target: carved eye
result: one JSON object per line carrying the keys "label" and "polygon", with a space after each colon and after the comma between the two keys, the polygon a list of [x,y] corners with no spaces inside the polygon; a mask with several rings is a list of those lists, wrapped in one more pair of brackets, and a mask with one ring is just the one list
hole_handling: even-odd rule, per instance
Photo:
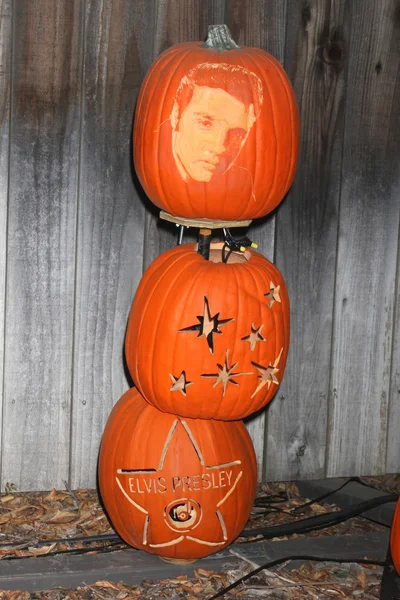
{"label": "carved eye", "polygon": [[210,131],[214,128],[215,124],[215,120],[210,116],[197,113],[196,112],[193,116],[193,120],[196,126],[200,129],[206,131]]}

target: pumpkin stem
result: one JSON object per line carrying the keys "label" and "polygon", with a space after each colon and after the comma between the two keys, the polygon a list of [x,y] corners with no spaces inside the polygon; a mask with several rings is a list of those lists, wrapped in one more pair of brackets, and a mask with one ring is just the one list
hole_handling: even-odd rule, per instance
{"label": "pumpkin stem", "polygon": [[209,260],[210,249],[211,235],[211,229],[200,229],[199,234],[198,252],[205,260]]}
{"label": "pumpkin stem", "polygon": [[229,29],[226,24],[220,25],[212,25],[208,27],[208,36],[205,42],[202,47],[212,48],[215,50],[220,51],[236,49],[240,48],[233,39]]}

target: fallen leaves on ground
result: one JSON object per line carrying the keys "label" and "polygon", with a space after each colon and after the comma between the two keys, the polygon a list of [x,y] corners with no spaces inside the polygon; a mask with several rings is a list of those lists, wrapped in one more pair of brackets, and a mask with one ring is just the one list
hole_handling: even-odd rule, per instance
{"label": "fallen leaves on ground", "polygon": [[[103,511],[96,490],[61,491],[54,489],[47,493],[32,492],[26,493],[11,492],[0,495],[0,560],[14,557],[48,555],[56,551],[75,549],[84,551],[89,545],[84,541],[75,542],[74,538],[115,534]],[[273,571],[263,571],[231,591],[225,598],[241,598],[245,599],[270,598],[274,600],[285,600],[293,598],[316,598],[320,600],[332,598],[358,598],[365,600],[379,598],[379,586],[382,574],[382,568],[345,564],[320,563],[304,565],[296,570],[288,570],[283,566]],[[180,576],[173,579],[157,581],[144,580],[140,586],[127,586],[122,583],[103,581],[73,589],[55,588],[46,592],[0,591],[0,600],[81,600],[92,599],[111,600],[151,599],[192,600],[196,599],[205,600],[252,569],[244,562],[238,570],[219,573],[199,568],[195,569],[195,578]],[[247,527],[252,529],[283,524],[341,509],[328,501],[313,504],[300,509],[309,499],[300,496],[294,483],[268,483],[259,485],[256,503]],[[382,526],[357,517],[333,527],[309,533],[306,537],[326,535],[354,535],[372,530],[381,530]],[[370,484],[389,492],[400,492],[400,476],[389,476],[380,478],[368,478]],[[99,551],[115,542],[91,541],[90,548]],[[303,537],[298,533],[291,537]]]}

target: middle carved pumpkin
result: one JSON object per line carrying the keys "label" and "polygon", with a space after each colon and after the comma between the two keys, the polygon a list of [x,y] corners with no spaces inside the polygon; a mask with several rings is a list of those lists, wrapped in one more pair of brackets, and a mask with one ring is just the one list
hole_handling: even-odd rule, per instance
{"label": "middle carved pumpkin", "polygon": [[223,262],[222,243],[211,244],[210,260],[206,260],[197,253],[195,244],[181,245],[162,254],[148,268],[139,285],[132,307],[127,330],[125,350],[128,367],[136,385],[147,401],[162,411],[192,418],[226,420],[241,419],[265,406],[275,394],[283,375],[289,344],[289,301],[285,284],[279,270],[260,254],[253,251],[242,253],[231,253],[227,262]]}

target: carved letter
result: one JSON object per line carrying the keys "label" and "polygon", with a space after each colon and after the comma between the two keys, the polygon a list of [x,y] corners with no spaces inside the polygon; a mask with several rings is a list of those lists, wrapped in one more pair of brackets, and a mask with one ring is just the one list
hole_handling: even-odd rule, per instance
{"label": "carved letter", "polygon": [[205,489],[209,489],[211,486],[210,478],[210,474],[206,473],[205,473],[201,475],[202,484],[202,488]]}
{"label": "carved letter", "polygon": [[196,491],[200,490],[200,475],[198,474],[192,477],[193,490]]}
{"label": "carved letter", "polygon": [[150,493],[152,489],[152,481],[154,480],[150,479],[147,483],[146,479],[143,479],[144,486],[147,492]]}
{"label": "carved letter", "polygon": [[228,471],[226,471],[226,473],[228,480],[228,485],[230,486],[231,484],[232,470]]}
{"label": "carved letter", "polygon": [[215,472],[213,472],[211,473],[212,485],[213,489],[217,489],[219,487],[217,483],[216,484]]}
{"label": "carved letter", "polygon": [[134,480],[133,478],[129,478],[129,488],[132,493],[136,493],[136,490],[134,484]]}
{"label": "carved letter", "polygon": [[224,471],[220,471],[219,474],[219,485],[222,489],[222,487],[226,487],[225,476],[226,476],[226,472]]}
{"label": "carved letter", "polygon": [[172,489],[175,491],[181,484],[181,478],[178,476],[174,476],[172,479]]}
{"label": "carved letter", "polygon": [[159,491],[160,493],[164,493],[167,491],[166,480],[164,477],[159,477],[158,480]]}
{"label": "carved letter", "polygon": [[191,487],[190,477],[188,476],[183,476],[182,479],[182,490],[184,491],[186,486],[190,492],[192,488]]}

